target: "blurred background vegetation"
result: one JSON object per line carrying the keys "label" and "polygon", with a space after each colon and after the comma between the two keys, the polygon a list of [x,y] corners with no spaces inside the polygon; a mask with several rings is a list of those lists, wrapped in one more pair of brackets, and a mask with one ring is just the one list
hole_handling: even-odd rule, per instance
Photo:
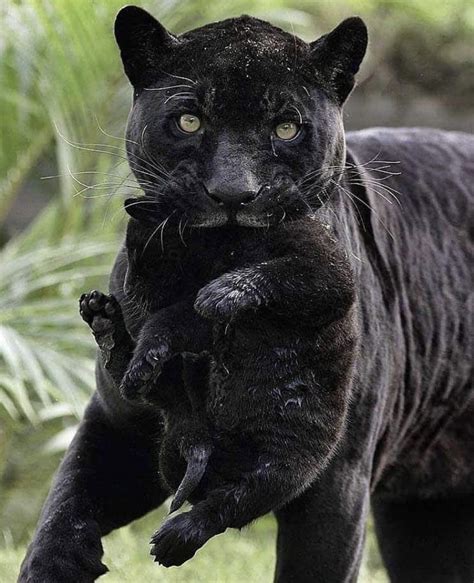
{"label": "blurred background vegetation", "polygon": [[[94,346],[90,336],[77,314],[77,298],[85,289],[104,287],[126,222],[120,207],[125,193],[137,188],[125,161],[122,136],[131,99],[112,34],[113,19],[124,0],[3,0],[0,6],[0,354],[0,579],[14,582],[19,561],[60,456],[69,441],[94,384],[93,369]],[[198,0],[139,1],[175,33],[215,20],[246,13],[261,17],[311,40],[335,26],[342,18],[358,13],[370,25],[370,50],[359,79],[359,87],[346,109],[346,128],[356,129],[372,125],[426,125],[474,131],[474,62],[472,44],[474,29],[474,5],[471,0],[234,0],[219,2]],[[208,546],[189,567],[159,575],[166,581],[209,581],[211,564],[217,581],[271,581],[274,522],[266,518],[244,535],[229,534]],[[160,520],[160,513],[109,537],[106,543],[116,573],[105,576],[110,581],[137,581],[154,576],[158,569],[146,559],[147,537]],[[385,581],[370,528],[362,579],[364,583]]]}

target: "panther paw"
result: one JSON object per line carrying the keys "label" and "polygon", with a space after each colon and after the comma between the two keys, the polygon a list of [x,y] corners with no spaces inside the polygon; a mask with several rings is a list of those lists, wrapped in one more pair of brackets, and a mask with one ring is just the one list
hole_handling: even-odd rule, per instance
{"label": "panther paw", "polygon": [[166,521],[160,529],[156,532],[151,541],[152,547],[150,554],[155,557],[154,561],[166,567],[183,565],[182,564],[193,557],[197,550],[203,546],[217,531],[207,528],[202,520],[197,520],[196,516],[193,511],[180,514]]}
{"label": "panther paw", "polygon": [[250,281],[250,277],[243,269],[242,272],[234,272],[226,274],[212,281],[201,289],[198,293],[194,306],[197,312],[202,316],[206,318],[222,322],[231,320],[244,311],[258,308],[262,303],[262,299],[259,293],[255,282]]}
{"label": "panther paw", "polygon": [[154,338],[153,342],[145,342],[143,346],[137,346],[133,357],[123,378],[120,389],[124,398],[132,400],[144,395],[149,386],[160,374],[163,366],[172,356],[171,350],[169,345],[165,340],[159,341]]}
{"label": "panther paw", "polygon": [[90,327],[102,352],[107,362],[110,357],[110,353],[121,335],[125,334],[125,327],[120,306],[116,299],[111,295],[107,295],[101,292],[95,290],[82,295],[79,301],[79,308],[80,314],[83,319]]}
{"label": "panther paw", "polygon": [[94,583],[98,577],[106,573],[108,569],[102,562],[103,551],[98,526],[90,521],[75,523],[71,521],[63,529],[61,524],[55,524],[53,528],[46,528],[46,532],[39,531],[30,546],[21,567],[18,583],[63,583],[67,581],[86,583]]}

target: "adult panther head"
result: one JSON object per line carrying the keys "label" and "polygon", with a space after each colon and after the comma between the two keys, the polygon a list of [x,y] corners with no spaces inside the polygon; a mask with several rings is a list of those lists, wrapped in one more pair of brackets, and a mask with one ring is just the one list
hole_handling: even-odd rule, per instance
{"label": "adult panther head", "polygon": [[245,226],[265,226],[313,212],[328,197],[340,178],[344,161],[344,138],[341,107],[351,91],[367,45],[367,29],[360,18],[348,18],[330,33],[309,44],[263,21],[247,16],[212,23],[179,36],[172,35],[152,16],[138,7],[128,6],[121,10],[116,18],[115,33],[126,73],[134,89],[134,100],[127,127],[127,151],[131,167],[151,204],[129,204],[127,210],[132,216],[184,219],[191,225],[205,227],[219,226],[230,222]]}

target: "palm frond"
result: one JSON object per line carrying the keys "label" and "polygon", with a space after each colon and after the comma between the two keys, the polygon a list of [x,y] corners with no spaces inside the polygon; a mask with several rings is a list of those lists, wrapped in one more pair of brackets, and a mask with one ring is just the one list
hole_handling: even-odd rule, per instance
{"label": "palm frond", "polygon": [[9,414],[18,417],[22,416],[33,422],[41,420],[41,411],[59,403],[68,404],[68,412],[80,417],[86,401],[94,386],[94,347],[90,333],[79,317],[77,310],[77,299],[83,291],[95,285],[103,286],[117,247],[116,238],[101,238],[92,244],[88,239],[65,239],[55,246],[45,241],[37,241],[35,246],[24,247],[20,238],[7,245],[0,253],[0,403]]}

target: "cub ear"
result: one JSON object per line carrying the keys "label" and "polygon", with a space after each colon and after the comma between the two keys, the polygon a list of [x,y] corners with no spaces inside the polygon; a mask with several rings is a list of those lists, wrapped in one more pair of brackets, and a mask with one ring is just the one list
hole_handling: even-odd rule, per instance
{"label": "cub ear", "polygon": [[125,200],[124,205],[125,210],[129,216],[143,223],[155,223],[160,216],[158,210],[159,206],[157,201],[150,197],[138,197],[136,198],[129,198]]}
{"label": "cub ear", "polygon": [[143,9],[135,6],[126,6],[118,12],[115,22],[115,37],[120,49],[125,72],[131,83],[136,88],[143,88],[150,82],[163,54],[167,52],[179,41],[167,31],[156,19]]}
{"label": "cub ear", "polygon": [[343,21],[331,32],[311,43],[311,55],[313,63],[325,81],[330,83],[331,88],[335,93],[340,106],[344,103],[355,84],[355,75],[358,71],[366,51],[368,40],[367,28],[363,20],[358,17],[352,17]]}

